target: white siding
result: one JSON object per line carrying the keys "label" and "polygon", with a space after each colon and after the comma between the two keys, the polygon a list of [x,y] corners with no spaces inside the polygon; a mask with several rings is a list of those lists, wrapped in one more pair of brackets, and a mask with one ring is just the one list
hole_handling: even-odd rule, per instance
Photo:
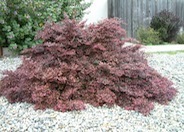
{"label": "white siding", "polygon": [[92,5],[85,11],[89,14],[85,14],[85,17],[84,15],[83,20],[87,20],[87,24],[91,23],[95,23],[99,21],[108,17],[107,2],[107,0],[84,0],[87,2],[92,2]]}

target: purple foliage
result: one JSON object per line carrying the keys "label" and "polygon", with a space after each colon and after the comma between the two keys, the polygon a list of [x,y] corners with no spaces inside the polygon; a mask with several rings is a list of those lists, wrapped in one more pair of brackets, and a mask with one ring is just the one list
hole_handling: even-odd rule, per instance
{"label": "purple foliage", "polygon": [[35,104],[35,109],[41,109],[52,108],[55,110],[64,112],[65,111],[78,110],[85,109],[85,102],[96,106],[101,106],[105,104],[109,106],[116,104],[128,110],[135,110],[146,115],[154,108],[153,102],[158,102],[162,104],[166,104],[173,99],[176,94],[176,90],[172,86],[172,82],[166,78],[161,76],[159,73],[148,65],[146,58],[143,53],[139,51],[140,45],[130,46],[121,48],[125,41],[121,39],[126,37],[126,31],[121,28],[121,22],[115,19],[106,19],[97,24],[85,26],[85,23],[66,18],[65,20],[60,23],[50,23],[46,24],[44,29],[38,34],[37,38],[41,38],[44,43],[30,49],[27,49],[22,52],[23,58],[23,63],[15,72],[7,71],[3,74],[8,75],[2,79],[0,86],[0,95],[6,97],[11,103],[18,102],[26,102]]}

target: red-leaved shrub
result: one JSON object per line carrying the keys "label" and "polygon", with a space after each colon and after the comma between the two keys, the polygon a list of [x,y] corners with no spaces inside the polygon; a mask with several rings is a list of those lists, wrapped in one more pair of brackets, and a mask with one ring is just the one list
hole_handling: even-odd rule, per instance
{"label": "red-leaved shrub", "polygon": [[84,109],[86,103],[92,104],[94,106],[101,106],[105,104],[109,106],[116,104],[129,110],[135,110],[147,115],[153,108],[153,102],[158,102],[162,104],[167,104],[176,95],[176,91],[172,86],[172,82],[166,78],[161,76],[159,73],[148,65],[146,58],[143,53],[139,51],[140,45],[124,47],[122,48],[126,34],[125,30],[121,28],[121,22],[116,19],[106,19],[97,24],[86,26],[84,22],[80,22],[66,18],[65,20],[60,23],[50,23],[46,24],[44,29],[36,37],[43,39],[43,44],[38,45],[30,49],[27,49],[22,52],[23,58],[23,63],[15,72],[7,71],[3,74],[7,75],[2,79],[0,89],[0,95],[6,97],[11,103],[18,102],[26,102],[35,104],[35,109],[40,109],[53,108],[54,110],[63,111],[79,110]]}

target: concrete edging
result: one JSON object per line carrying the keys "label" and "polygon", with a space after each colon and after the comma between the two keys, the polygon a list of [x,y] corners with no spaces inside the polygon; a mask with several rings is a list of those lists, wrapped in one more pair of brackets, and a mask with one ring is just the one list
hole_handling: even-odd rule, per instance
{"label": "concrete edging", "polygon": [[[142,46],[141,51],[148,52],[167,52],[180,51],[184,51],[184,44],[170,44],[166,45],[157,45],[147,46],[143,45],[143,48]],[[135,45],[133,43],[126,42],[124,46],[126,46]]]}

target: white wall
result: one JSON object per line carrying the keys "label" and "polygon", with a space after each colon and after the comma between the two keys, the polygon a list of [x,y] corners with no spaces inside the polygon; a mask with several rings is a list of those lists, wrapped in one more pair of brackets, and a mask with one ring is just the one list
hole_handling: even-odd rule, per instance
{"label": "white wall", "polygon": [[92,4],[85,12],[89,13],[87,14],[85,14],[83,18],[83,20],[87,20],[87,24],[91,23],[95,23],[99,21],[108,17],[107,1],[108,0],[84,0],[87,2],[92,2]]}

